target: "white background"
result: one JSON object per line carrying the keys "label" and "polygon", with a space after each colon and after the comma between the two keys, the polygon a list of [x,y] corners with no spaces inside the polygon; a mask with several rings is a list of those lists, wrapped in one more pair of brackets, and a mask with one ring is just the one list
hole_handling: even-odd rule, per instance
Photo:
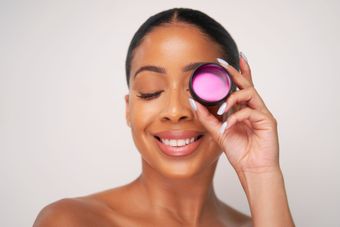
{"label": "white background", "polygon": [[[124,63],[129,42],[137,29],[148,17],[162,10],[174,7],[188,7],[201,10],[223,24],[236,40],[240,50],[244,51],[252,67],[255,84],[279,123],[281,158],[290,205],[297,226],[339,226],[340,198],[339,166],[340,152],[340,103],[339,98],[340,6],[339,1],[241,1],[137,1],[81,0],[35,1],[1,0],[0,5],[0,211],[0,226],[31,226],[38,212],[46,205],[58,199],[84,195],[118,186],[136,178],[140,171],[140,158],[134,146],[124,118],[124,105],[123,96],[128,92],[125,80]],[[244,212],[249,213],[246,198],[232,169],[224,157],[220,161],[215,180],[216,190],[223,200]]]}

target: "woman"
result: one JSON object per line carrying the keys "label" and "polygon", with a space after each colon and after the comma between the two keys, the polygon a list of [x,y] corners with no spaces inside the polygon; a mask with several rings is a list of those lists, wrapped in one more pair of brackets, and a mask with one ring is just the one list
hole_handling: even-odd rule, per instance
{"label": "woman", "polygon": [[[138,30],[131,41],[126,60],[126,72],[129,94],[125,96],[126,106],[126,120],[131,130],[134,141],[142,157],[142,174],[128,185],[83,197],[60,200],[44,208],[38,216],[34,226],[194,226],[294,226],[289,209],[281,170],[279,164],[279,151],[276,121],[253,86],[250,68],[243,54],[240,58],[236,44],[228,33],[220,24],[201,12],[189,9],[175,8],[157,14],[149,18]],[[221,64],[228,71],[238,88],[223,105],[208,109],[192,99],[188,90],[188,80],[193,70],[203,62],[213,62]],[[237,174],[247,196],[251,212],[251,218],[235,210],[218,199],[214,191],[212,182],[218,159],[222,153],[226,155]]]}

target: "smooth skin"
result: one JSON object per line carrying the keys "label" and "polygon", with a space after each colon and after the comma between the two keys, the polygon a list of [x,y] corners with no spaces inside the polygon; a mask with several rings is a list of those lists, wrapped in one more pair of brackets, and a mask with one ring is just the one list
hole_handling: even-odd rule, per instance
{"label": "smooth skin", "polygon": [[[218,107],[208,109],[196,102],[193,109],[189,102],[188,81],[193,69],[186,67],[192,63],[203,62],[214,62],[222,55],[220,47],[201,33],[195,26],[179,22],[155,28],[147,36],[136,50],[132,61],[129,93],[126,97],[126,119],[132,133],[135,144],[142,157],[142,173],[137,179],[127,185],[87,196],[60,200],[45,207],[38,216],[34,224],[35,227],[48,226],[214,226],[259,226],[263,227],[294,226],[289,209],[281,170],[279,164],[279,151],[276,121],[256,91],[252,82],[250,68],[244,58],[240,59],[241,73],[231,66],[223,65],[231,75],[239,90],[228,97],[226,110],[222,117],[216,114]],[[252,217],[251,218],[235,210],[218,199],[213,189],[213,177],[220,154],[225,154],[238,175],[248,199]],[[204,134],[196,151],[188,156],[173,158],[162,153],[156,144],[154,134],[165,130],[192,130]],[[140,68],[147,65],[162,67],[164,70],[145,70],[135,75]],[[221,122],[227,118],[228,127],[220,134]],[[154,94],[147,99],[141,97],[141,93]],[[229,179],[225,179],[227,185]]]}

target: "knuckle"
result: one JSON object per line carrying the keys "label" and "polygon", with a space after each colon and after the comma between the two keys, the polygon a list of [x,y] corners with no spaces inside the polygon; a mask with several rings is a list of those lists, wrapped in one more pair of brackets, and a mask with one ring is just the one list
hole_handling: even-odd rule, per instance
{"label": "knuckle", "polygon": [[243,111],[242,115],[247,116],[248,116],[257,112],[258,111],[248,106],[247,105],[244,109],[244,113]]}
{"label": "knuckle", "polygon": [[230,116],[229,114],[227,121],[229,125],[232,120],[233,122],[234,115],[237,113],[236,112],[232,113]]}
{"label": "knuckle", "polygon": [[275,127],[276,126],[278,125],[278,122],[276,118],[272,117],[272,121]]}
{"label": "knuckle", "polygon": [[224,137],[224,133],[222,134],[219,136],[218,135],[217,142],[218,144],[223,145],[225,136]]}
{"label": "knuckle", "polygon": [[278,123],[277,119],[270,113],[269,112],[269,117],[270,121],[274,127],[277,127]]}
{"label": "knuckle", "polygon": [[252,111],[255,111],[248,107],[244,109],[244,114],[247,116],[252,115],[250,114],[255,113]]}
{"label": "knuckle", "polygon": [[256,92],[255,86],[254,88],[253,86],[249,88],[249,92],[254,96],[257,95],[257,90]]}
{"label": "knuckle", "polygon": [[244,89],[243,92],[244,96],[248,97],[247,98],[252,96],[253,94],[252,87],[248,87]]}
{"label": "knuckle", "polygon": [[231,93],[229,97],[229,99],[233,99],[238,95],[239,91],[234,91],[236,92]]}
{"label": "knuckle", "polygon": [[238,93],[237,92],[233,92],[229,97],[227,101],[229,105],[233,103],[234,102],[236,98]]}
{"label": "knuckle", "polygon": [[252,71],[250,67],[247,67],[247,71],[250,76],[252,72]]}

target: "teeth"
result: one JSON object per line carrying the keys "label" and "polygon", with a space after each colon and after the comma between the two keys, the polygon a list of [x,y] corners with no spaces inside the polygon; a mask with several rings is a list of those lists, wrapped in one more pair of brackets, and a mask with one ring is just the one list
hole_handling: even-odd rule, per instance
{"label": "teeth", "polygon": [[170,146],[177,146],[177,141],[175,140],[170,140]]}
{"label": "teeth", "polygon": [[185,144],[189,144],[190,143],[190,139],[189,138],[185,140]]}
{"label": "teeth", "polygon": [[161,141],[163,142],[163,143],[167,145],[170,145],[170,141],[167,139],[165,139]]}
{"label": "teeth", "polygon": [[161,139],[162,143],[163,143],[169,146],[178,147],[187,145],[194,142],[195,141],[195,137],[191,137],[193,138],[181,139],[176,140],[174,139]]}
{"label": "teeth", "polygon": [[180,139],[182,140],[177,140],[177,146],[184,146],[186,144],[184,139]]}

